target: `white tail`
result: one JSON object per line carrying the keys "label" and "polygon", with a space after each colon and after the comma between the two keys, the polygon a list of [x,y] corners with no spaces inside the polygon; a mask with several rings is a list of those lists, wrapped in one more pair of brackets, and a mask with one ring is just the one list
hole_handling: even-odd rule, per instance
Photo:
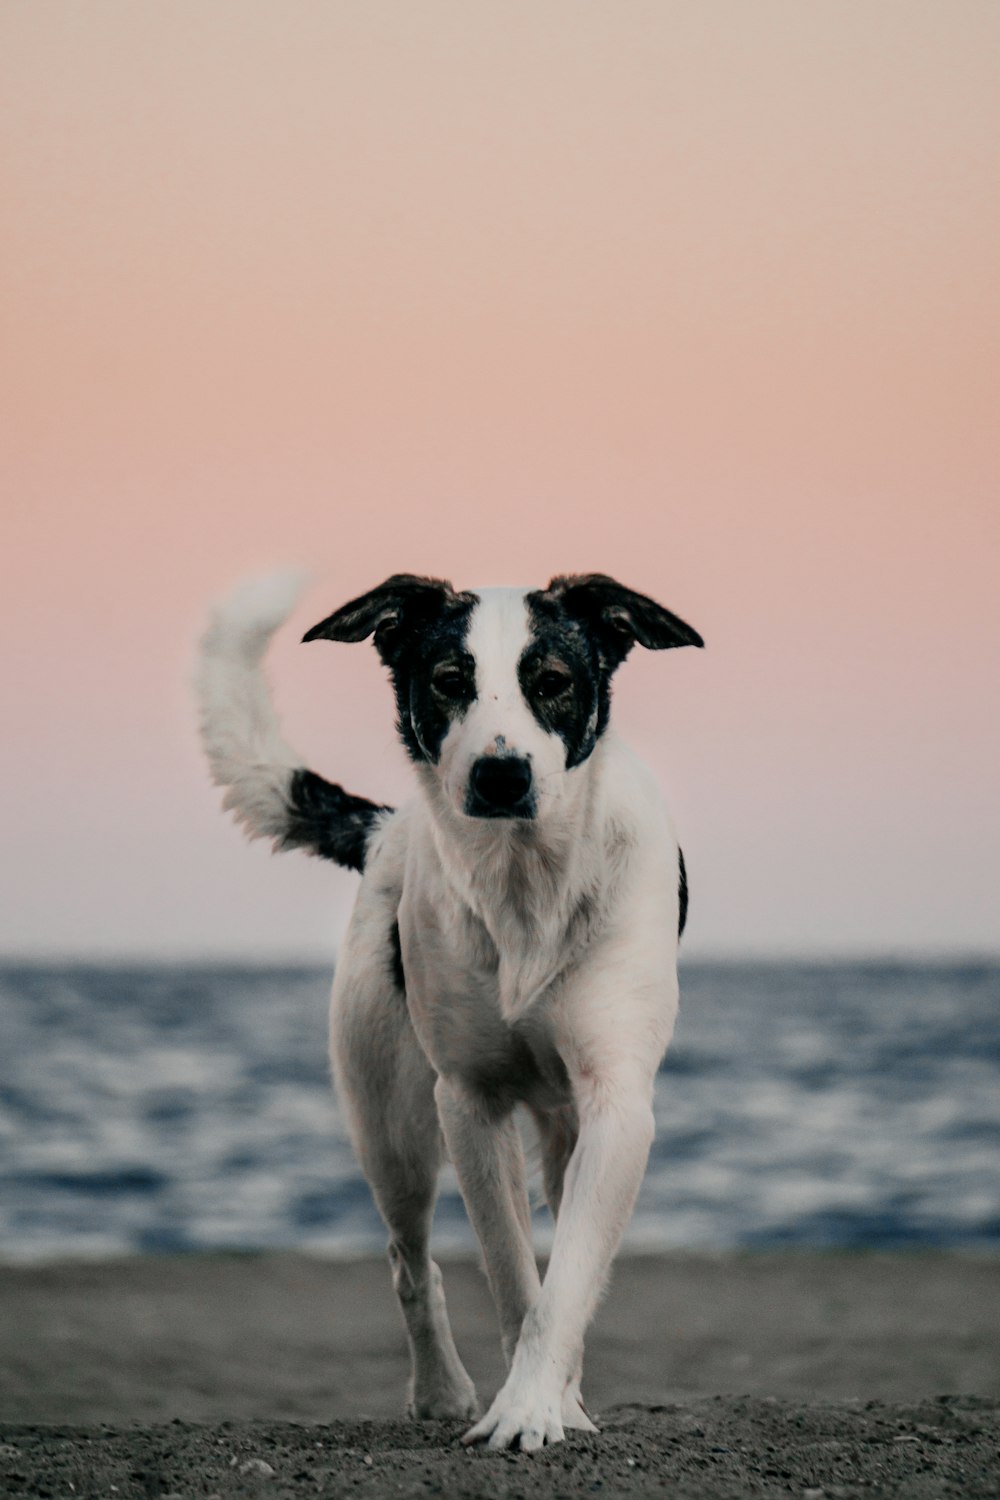
{"label": "white tail", "polygon": [[251,838],[271,838],[278,847],[288,832],[290,813],[289,792],[293,774],[303,766],[303,760],[283,739],[262,665],[271,638],[292,612],[306,580],[302,573],[288,571],[246,581],[215,609],[201,643],[195,686],[199,706],[202,741],[215,783],[226,788],[223,806],[232,812]]}

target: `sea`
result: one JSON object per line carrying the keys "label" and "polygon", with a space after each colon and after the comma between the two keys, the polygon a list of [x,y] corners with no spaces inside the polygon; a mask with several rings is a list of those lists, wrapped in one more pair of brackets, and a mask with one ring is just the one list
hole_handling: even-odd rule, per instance
{"label": "sea", "polygon": [[[25,1262],[143,1253],[291,1249],[338,1257],[382,1250],[386,1236],[350,1147],[329,1081],[326,1018],[331,972],[319,967],[9,964],[0,967],[0,1260]],[[1000,963],[712,963],[683,963],[681,1018],[655,1087],[656,1139],[625,1249],[846,1248],[1000,1248]],[[435,1222],[435,1246],[445,1252],[473,1251],[474,1243],[453,1171],[445,1167]],[[551,1242],[551,1222],[540,1200],[536,1215],[539,1247]]]}

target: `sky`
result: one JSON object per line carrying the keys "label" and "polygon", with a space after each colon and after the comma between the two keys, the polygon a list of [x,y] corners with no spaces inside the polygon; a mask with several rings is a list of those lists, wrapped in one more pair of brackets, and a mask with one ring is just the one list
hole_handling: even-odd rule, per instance
{"label": "sky", "polygon": [[687,857],[693,898],[685,951],[692,956],[996,953],[1000,907],[998,402],[1000,381],[1000,8],[992,2],[733,0],[421,0],[11,1],[0,10],[0,361],[2,365],[0,649],[4,687],[0,955],[315,958],[334,954],[357,884],[351,873],[247,844],[220,812],[197,750],[189,685],[193,647],[210,601],[247,574],[303,563],[312,585],[271,660],[285,732],[318,772],[383,802],[412,790],[382,670],[370,646],[297,645],[303,629],[394,571],[430,572],[463,587],[544,584],[556,572],[600,570],[658,598],[704,634],[705,652],[633,653],[616,681],[615,722],[662,778]]}

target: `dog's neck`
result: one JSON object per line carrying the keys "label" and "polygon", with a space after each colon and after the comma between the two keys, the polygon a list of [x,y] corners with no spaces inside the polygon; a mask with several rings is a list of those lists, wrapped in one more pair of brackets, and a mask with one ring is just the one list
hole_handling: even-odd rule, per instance
{"label": "dog's neck", "polygon": [[434,841],[444,877],[455,896],[484,925],[497,950],[501,1010],[509,1021],[522,1014],[585,940],[595,916],[595,891],[601,885],[607,837],[599,791],[605,746],[601,742],[589,759],[565,777],[565,795],[559,808],[543,821],[461,818],[446,799],[430,767],[419,778],[430,809]]}
{"label": "dog's neck", "polygon": [[523,909],[526,921],[537,907],[549,910],[575,898],[585,874],[586,856],[597,829],[596,794],[604,748],[602,743],[585,763],[566,775],[562,803],[544,819],[471,818],[458,814],[444,794],[432,769],[425,768],[419,780],[431,811],[435,844],[449,884],[478,913],[505,907]]}

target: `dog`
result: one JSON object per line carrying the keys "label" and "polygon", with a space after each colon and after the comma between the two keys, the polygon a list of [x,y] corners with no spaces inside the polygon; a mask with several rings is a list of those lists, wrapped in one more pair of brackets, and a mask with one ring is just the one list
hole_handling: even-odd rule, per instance
{"label": "dog", "polygon": [[[408,1410],[415,1417],[474,1420],[462,1441],[532,1451],[562,1439],[567,1428],[596,1431],[580,1396],[584,1337],[639,1191],[653,1136],[653,1081],[672,1034],[678,1002],[676,953],[688,906],[684,859],[655,779],[609,728],[612,676],[636,643],[650,650],[704,645],[700,634],[658,603],[602,574],[558,576],[545,588],[459,592],[442,580],[399,574],[341,607],[306,633],[304,641],[359,642],[371,637],[395,689],[398,731],[416,772],[417,796],[397,810],[354,796],[308,769],[282,738],[261,667],[268,641],[295,604],[296,586],[286,577],[245,585],[216,611],[202,642],[198,680],[203,741],[214,779],[249,836],[269,838],[277,849],[301,848],[363,874],[357,900],[336,965],[331,1011],[332,1070],[356,1151],[389,1234],[388,1256],[413,1358]],[[454,1164],[497,1309],[508,1376],[483,1416],[450,1332],[440,1271],[430,1257],[428,1235],[444,1152]],[[533,1254],[524,1151],[513,1111],[524,1105],[537,1125],[545,1193],[555,1219],[554,1243],[543,1282]]]}

